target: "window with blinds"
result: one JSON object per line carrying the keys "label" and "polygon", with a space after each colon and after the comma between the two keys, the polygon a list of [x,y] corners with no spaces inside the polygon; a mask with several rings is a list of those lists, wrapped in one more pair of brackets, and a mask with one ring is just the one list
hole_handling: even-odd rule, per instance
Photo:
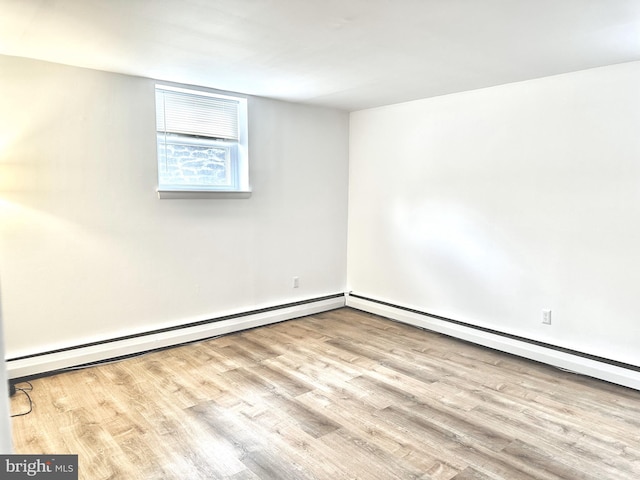
{"label": "window with blinds", "polygon": [[[182,88],[156,85],[156,118],[158,161],[158,191],[161,198],[176,198],[176,192],[248,192],[247,137],[247,103],[245,98]],[[163,197],[162,192],[172,193]]]}

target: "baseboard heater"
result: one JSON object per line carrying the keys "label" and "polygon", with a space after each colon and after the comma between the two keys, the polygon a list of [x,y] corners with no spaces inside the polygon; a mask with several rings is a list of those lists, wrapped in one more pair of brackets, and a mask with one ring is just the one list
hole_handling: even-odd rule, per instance
{"label": "baseboard heater", "polygon": [[640,367],[592,355],[481,327],[378,300],[348,292],[346,299],[346,306],[428,330],[436,332],[508,353],[609,382],[635,389],[640,391]]}
{"label": "baseboard heater", "polygon": [[210,338],[225,334],[289,320],[344,307],[345,303],[345,293],[338,293],[331,295],[313,298],[286,304],[277,305],[189,323],[133,335],[119,337],[30,355],[7,359],[6,364],[9,379],[26,379],[70,368],[121,358]]}

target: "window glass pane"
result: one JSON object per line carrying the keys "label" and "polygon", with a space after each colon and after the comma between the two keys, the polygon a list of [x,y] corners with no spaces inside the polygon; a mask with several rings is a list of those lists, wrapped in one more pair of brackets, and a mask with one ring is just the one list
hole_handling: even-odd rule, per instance
{"label": "window glass pane", "polygon": [[193,140],[189,138],[173,136],[165,140],[164,135],[158,135],[159,177],[160,186],[202,186],[233,187],[235,183],[234,147],[232,144],[226,145],[220,142],[204,140],[205,139]]}

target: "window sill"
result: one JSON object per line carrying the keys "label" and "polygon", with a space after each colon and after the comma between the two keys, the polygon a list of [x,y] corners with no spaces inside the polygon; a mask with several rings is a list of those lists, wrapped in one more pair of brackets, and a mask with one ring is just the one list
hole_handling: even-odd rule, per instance
{"label": "window sill", "polygon": [[161,199],[247,199],[251,197],[251,191],[217,191],[195,190],[166,190],[157,189],[158,198]]}

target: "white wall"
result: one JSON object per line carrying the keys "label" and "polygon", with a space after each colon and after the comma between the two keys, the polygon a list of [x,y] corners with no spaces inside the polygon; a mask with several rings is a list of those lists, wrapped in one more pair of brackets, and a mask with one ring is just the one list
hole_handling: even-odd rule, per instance
{"label": "white wall", "polygon": [[[152,80],[0,56],[0,256],[6,349],[9,358],[285,302],[339,292],[345,289],[347,165],[350,161],[348,277],[350,289],[362,295],[633,364],[640,364],[637,286],[640,279],[640,161],[640,63],[631,63],[352,113],[348,161],[348,115],[338,111],[255,98],[250,101],[250,141],[252,196],[249,200],[157,200]],[[540,324],[540,309],[553,309],[553,326]],[[301,289],[290,288],[293,275],[301,277]]]}
{"label": "white wall", "polygon": [[[253,196],[245,200],[157,200],[156,191],[154,81],[12,57],[0,58],[0,265],[2,269],[6,348],[8,358],[214,317],[222,314],[342,292],[346,281],[346,212],[348,177],[348,115],[344,112],[256,98],[250,98],[250,170]],[[300,276],[300,289],[292,289],[292,276]]]}
{"label": "white wall", "polygon": [[0,454],[9,454],[13,452],[12,444],[11,425],[9,406],[9,400],[8,381],[5,362],[4,361],[5,356],[4,349],[2,306],[0,300]]}
{"label": "white wall", "polygon": [[[356,294],[640,366],[640,323],[637,316],[640,309],[640,131],[640,61],[352,113],[350,125],[350,160],[348,286]],[[541,309],[553,310],[553,325],[541,325]]]}

